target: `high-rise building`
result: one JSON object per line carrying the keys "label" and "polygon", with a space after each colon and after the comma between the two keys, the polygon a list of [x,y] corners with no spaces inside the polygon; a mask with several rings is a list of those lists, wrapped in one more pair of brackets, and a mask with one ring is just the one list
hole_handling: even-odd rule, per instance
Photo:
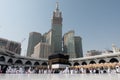
{"label": "high-rise building", "polygon": [[42,41],[42,35],[40,33],[36,32],[32,32],[29,34],[29,38],[27,52],[27,56],[31,56],[32,55],[34,51],[34,47],[40,42]]}
{"label": "high-rise building", "polygon": [[76,56],[77,58],[82,57],[83,57],[82,42],[82,38],[80,36],[76,36],[74,37],[75,43],[75,50]]}
{"label": "high-rise building", "polygon": [[[84,56],[82,54],[82,45],[81,38],[77,37],[74,36],[74,31],[72,31],[74,30],[70,31],[64,35],[63,40],[62,37],[62,22],[63,18],[62,17],[62,13],[59,9],[59,5],[57,1],[56,6],[55,12],[54,10],[53,13],[51,24],[51,28],[46,34],[45,32],[42,36],[40,33],[34,32],[30,33],[28,45],[27,56],[31,56],[31,54],[33,54],[32,56],[40,55],[41,59],[42,57],[47,58],[49,55],[57,53],[63,53],[63,54],[65,53],[69,55],[71,59],[72,58],[80,57]],[[44,51],[49,51],[49,53],[47,52]],[[50,51],[49,49],[50,47]],[[34,51],[34,55],[33,53]],[[46,57],[45,56],[46,54]]]}
{"label": "high-rise building", "polygon": [[103,53],[101,51],[95,50],[89,50],[91,51],[87,51],[86,56],[90,56],[101,55]]}
{"label": "high-rise building", "polygon": [[21,43],[13,41],[8,40],[6,39],[0,38],[0,48],[13,52],[20,55],[21,51]]}
{"label": "high-rise building", "polygon": [[42,42],[45,42],[51,45],[51,40],[52,30],[49,30],[49,31],[43,34]]}
{"label": "high-rise building", "polygon": [[60,12],[58,3],[56,3],[56,8],[54,12],[53,11],[52,24],[52,29],[51,42],[51,47],[52,53],[62,53],[62,13]]}
{"label": "high-rise building", "polygon": [[8,41],[7,39],[0,38],[0,48],[5,49],[6,49]]}
{"label": "high-rise building", "polygon": [[51,51],[50,50],[50,45],[47,43],[41,42],[37,44],[34,48],[34,54],[32,54],[32,57],[37,58],[48,58],[48,56],[49,56]]}
{"label": "high-rise building", "polygon": [[63,40],[64,40],[63,42],[64,46],[63,44],[64,48],[63,46],[64,50],[64,53],[67,53],[70,57],[71,58],[75,58],[76,57],[75,50],[74,36],[74,31],[72,30],[68,32],[69,33],[64,34]]}

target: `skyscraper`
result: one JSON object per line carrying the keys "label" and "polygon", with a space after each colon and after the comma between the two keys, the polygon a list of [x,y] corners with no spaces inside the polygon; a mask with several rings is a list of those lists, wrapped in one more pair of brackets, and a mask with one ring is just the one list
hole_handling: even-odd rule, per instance
{"label": "skyscraper", "polygon": [[52,24],[52,29],[51,42],[51,47],[52,53],[61,53],[62,51],[62,14],[59,10],[59,6],[57,2],[56,4],[56,8],[54,12],[53,11]]}
{"label": "skyscraper", "polygon": [[50,29],[49,31],[43,34],[43,37],[42,42],[45,42],[49,44],[50,46],[51,44],[51,40],[52,30]]}
{"label": "skyscraper", "polygon": [[0,48],[13,52],[20,55],[21,51],[21,43],[13,41],[8,40],[3,38],[0,38]]}
{"label": "skyscraper", "polygon": [[[71,58],[82,57],[82,45],[81,38],[77,37],[74,36],[74,31],[72,30],[67,33],[63,36],[63,41],[62,38],[62,20],[63,20],[61,11],[59,9],[59,5],[57,1],[56,6],[56,8],[54,12],[53,10],[53,14],[51,22],[51,29],[47,32],[42,35],[41,34],[36,32],[32,32],[30,33],[28,45],[27,56],[31,56],[31,54],[33,54],[32,56],[40,55],[41,59],[44,54],[46,56],[43,58],[47,58],[49,55],[57,53],[63,53],[63,54],[65,53],[69,55],[70,57]],[[35,48],[35,52],[34,50]],[[33,53],[34,51],[34,55]]]}
{"label": "skyscraper", "polygon": [[48,58],[48,55],[50,55],[50,45],[47,43],[43,42],[39,42],[34,48],[34,54],[32,54],[32,57],[37,58]]}
{"label": "skyscraper", "polygon": [[83,57],[82,42],[82,38],[80,36],[76,36],[74,37],[75,45],[75,50],[76,56],[77,58],[82,57]]}
{"label": "skyscraper", "polygon": [[34,47],[42,40],[42,35],[40,33],[36,32],[32,32],[29,34],[29,38],[27,52],[27,56],[31,56],[32,55],[34,51]]}
{"label": "skyscraper", "polygon": [[71,58],[75,58],[76,57],[75,50],[74,36],[74,31],[72,30],[70,31],[63,35],[65,36],[63,38],[64,42],[63,40],[64,45],[63,49],[64,47],[64,53],[67,53],[70,57]]}

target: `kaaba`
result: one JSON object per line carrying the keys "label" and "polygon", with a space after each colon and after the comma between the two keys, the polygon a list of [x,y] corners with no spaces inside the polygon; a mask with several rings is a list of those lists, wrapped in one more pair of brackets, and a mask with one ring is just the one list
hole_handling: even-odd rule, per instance
{"label": "kaaba", "polygon": [[66,68],[68,66],[69,62],[69,55],[58,53],[59,54],[55,53],[57,54],[53,54],[48,57],[49,63],[49,67],[52,68]]}

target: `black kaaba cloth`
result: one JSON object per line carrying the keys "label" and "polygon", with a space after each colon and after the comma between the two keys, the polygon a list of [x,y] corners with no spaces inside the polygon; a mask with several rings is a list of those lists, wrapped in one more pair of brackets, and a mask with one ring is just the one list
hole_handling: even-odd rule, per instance
{"label": "black kaaba cloth", "polygon": [[69,59],[69,55],[61,54],[59,53],[55,53],[57,54],[53,54],[48,57],[49,60],[57,58],[68,59]]}

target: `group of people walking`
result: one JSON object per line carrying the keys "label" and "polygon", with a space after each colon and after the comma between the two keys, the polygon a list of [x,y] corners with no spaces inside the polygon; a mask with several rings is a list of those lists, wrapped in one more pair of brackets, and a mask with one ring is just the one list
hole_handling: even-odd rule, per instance
{"label": "group of people walking", "polygon": [[[117,65],[113,68],[108,67],[106,68],[103,67],[99,68],[81,68],[83,67],[79,68],[71,67],[73,68],[69,67],[67,67],[64,69],[60,68],[62,69],[54,69],[40,68],[36,68],[38,67],[34,68],[28,67],[27,68],[23,67],[14,67],[8,66],[5,72],[7,74],[57,74],[55,73],[60,74],[96,74],[111,73],[120,73],[120,66]],[[0,67],[0,73],[2,73],[2,69]]]}

